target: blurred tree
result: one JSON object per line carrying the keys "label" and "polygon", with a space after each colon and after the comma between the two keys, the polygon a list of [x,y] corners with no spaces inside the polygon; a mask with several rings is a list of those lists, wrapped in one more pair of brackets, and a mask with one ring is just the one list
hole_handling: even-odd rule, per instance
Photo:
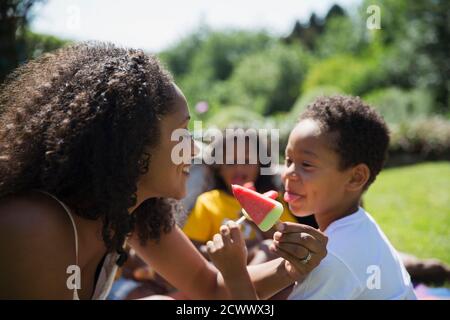
{"label": "blurred tree", "polygon": [[234,68],[245,55],[265,49],[272,40],[270,36],[264,32],[229,31],[223,32],[212,32],[205,40],[198,53],[194,58],[192,68],[192,72],[201,72],[207,78],[211,80],[226,80],[231,74]]}
{"label": "blurred tree", "polygon": [[352,55],[335,55],[320,61],[312,66],[302,85],[302,91],[307,92],[317,87],[326,86],[331,86],[336,87],[348,94],[357,95],[361,95],[380,87],[385,83],[386,77],[383,72],[384,70],[379,68],[380,63],[379,56],[364,55],[363,57]]}
{"label": "blurred tree", "polygon": [[159,56],[163,62],[165,62],[167,66],[176,78],[181,77],[188,73],[190,71],[195,54],[196,55],[205,39],[208,35],[209,31],[207,27],[202,26],[196,31],[181,40],[171,47],[159,53]]}
{"label": "blurred tree", "polygon": [[14,69],[20,63],[26,59],[26,47],[24,38],[25,30],[30,18],[30,10],[36,3],[45,1],[43,0],[1,0],[0,3],[0,83],[6,77],[8,73]]}
{"label": "blurred tree", "polygon": [[292,31],[288,36],[283,39],[286,43],[291,44],[291,43],[300,42],[307,48],[311,50],[315,49],[316,43],[317,40],[324,31],[325,26],[328,22],[334,18],[346,16],[345,11],[339,5],[335,4],[330,8],[328,12],[324,18],[319,18],[314,12],[310,17],[308,23],[303,24],[299,21],[296,22]]}
{"label": "blurred tree", "polygon": [[241,107],[235,106],[228,106],[217,111],[212,117],[208,119],[206,127],[216,126],[221,129],[234,126],[239,127],[243,127],[245,126],[250,127],[254,127],[249,123],[252,123],[263,120],[263,117],[258,113]]}
{"label": "blurred tree", "polygon": [[368,43],[365,33],[366,33],[364,21],[347,16],[339,16],[331,17],[327,20],[323,34],[317,39],[315,51],[321,58],[327,58],[334,55],[347,54],[357,54],[362,52],[367,47]]}
{"label": "blurred tree", "polygon": [[307,48],[311,50],[314,49],[316,40],[324,30],[324,20],[320,19],[314,12],[310,17],[310,18],[307,24],[303,24],[298,21],[295,23],[294,28],[290,35],[289,35],[283,40],[288,44],[294,43],[296,42],[300,42]]}
{"label": "blurred tree", "polygon": [[229,97],[232,104],[239,105],[252,109],[266,115],[290,110],[300,92],[299,88],[309,68],[311,57],[308,52],[298,45],[288,45],[280,43],[267,50],[246,56],[234,71],[230,81],[230,93]]}
{"label": "blurred tree", "polygon": [[429,91],[415,89],[408,91],[394,87],[390,87],[385,89],[378,89],[371,92],[363,97],[365,101],[378,109],[388,123],[397,123],[409,121],[420,118],[425,118],[431,114],[433,103],[432,98]]}
{"label": "blurred tree", "polygon": [[198,101],[207,101],[211,106],[211,110],[215,110],[215,102],[222,102],[227,80],[228,80],[237,64],[246,56],[255,52],[263,51],[277,41],[264,32],[240,31],[229,30],[227,31],[213,31],[203,27],[201,29],[183,40],[177,45],[161,53],[160,57],[174,74],[176,80],[184,90],[189,103],[194,106]]}
{"label": "blurred tree", "polygon": [[24,34],[23,38],[26,45],[26,49],[25,53],[26,59],[33,59],[38,57],[44,53],[55,50],[71,42],[54,36],[36,33],[31,31],[27,28]]}
{"label": "blurred tree", "polygon": [[325,17],[325,23],[326,23],[331,19],[336,17],[345,16],[346,16],[346,14],[343,8],[336,4],[334,4],[329,10],[326,16]]}
{"label": "blurred tree", "polygon": [[368,5],[378,5],[381,10],[381,29],[373,32],[381,41],[382,45],[388,49],[386,56],[386,69],[394,70],[392,76],[395,80],[396,85],[412,87],[425,87],[433,92],[437,103],[437,109],[441,111],[450,111],[449,97],[450,82],[448,78],[450,71],[450,63],[448,56],[450,49],[450,27],[449,23],[450,5],[449,1],[443,0],[418,0],[413,2],[405,0],[365,0],[361,6],[360,11],[361,16],[366,16],[365,11]]}
{"label": "blurred tree", "polygon": [[298,119],[301,113],[306,110],[307,106],[311,103],[317,98],[321,96],[327,96],[341,94],[345,94],[341,89],[333,86],[327,85],[329,86],[322,86],[311,88],[307,91],[303,91],[302,95],[298,97],[297,101],[295,103],[289,113],[289,117],[293,119]]}

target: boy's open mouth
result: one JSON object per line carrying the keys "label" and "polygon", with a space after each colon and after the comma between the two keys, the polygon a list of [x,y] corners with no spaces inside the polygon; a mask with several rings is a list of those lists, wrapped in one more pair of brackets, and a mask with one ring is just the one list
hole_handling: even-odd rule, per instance
{"label": "boy's open mouth", "polygon": [[291,203],[298,200],[304,199],[305,197],[304,195],[300,195],[295,193],[289,192],[291,191],[286,191],[284,194],[284,201],[288,202],[286,203]]}

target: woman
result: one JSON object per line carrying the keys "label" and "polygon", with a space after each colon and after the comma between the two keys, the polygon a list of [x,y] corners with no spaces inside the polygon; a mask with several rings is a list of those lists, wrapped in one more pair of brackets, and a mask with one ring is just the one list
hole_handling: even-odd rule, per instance
{"label": "woman", "polygon": [[[0,298],[39,299],[106,298],[117,268],[126,258],[124,244],[132,247],[142,259],[176,287],[194,299],[223,299],[229,296],[220,273],[206,261],[174,223],[172,213],[177,204],[169,199],[181,199],[185,194],[185,183],[189,173],[189,165],[175,165],[171,159],[171,151],[178,141],[171,141],[171,133],[176,129],[188,127],[189,111],[184,96],[155,58],[145,55],[142,51],[121,49],[109,44],[90,43],[71,46],[46,55],[17,69],[2,88],[0,95],[0,280]],[[326,253],[326,238],[315,230],[299,225],[285,225],[286,232],[309,232],[313,236],[307,244],[299,235],[297,243],[276,247],[281,258],[249,268],[249,274],[260,298],[267,298],[301,278],[319,264]],[[307,264],[302,260],[310,251],[316,253]]]}

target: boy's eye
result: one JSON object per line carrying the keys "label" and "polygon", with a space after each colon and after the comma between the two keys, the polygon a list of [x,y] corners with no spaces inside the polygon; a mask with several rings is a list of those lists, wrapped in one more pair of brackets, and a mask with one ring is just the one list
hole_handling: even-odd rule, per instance
{"label": "boy's eye", "polygon": [[286,166],[290,166],[292,164],[292,160],[291,160],[288,158],[286,158],[285,161]]}
{"label": "boy's eye", "polygon": [[306,168],[311,168],[312,166],[312,165],[306,162],[302,162],[302,166]]}

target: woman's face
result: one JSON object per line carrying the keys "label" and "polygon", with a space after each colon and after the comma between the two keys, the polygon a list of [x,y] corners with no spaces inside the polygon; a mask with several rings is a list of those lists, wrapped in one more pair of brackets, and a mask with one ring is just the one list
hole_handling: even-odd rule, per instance
{"label": "woman's face", "polygon": [[[160,122],[160,137],[158,145],[147,152],[151,155],[147,173],[141,177],[138,183],[138,195],[142,200],[152,197],[159,197],[179,199],[183,198],[186,194],[186,183],[189,176],[189,172],[190,164],[182,163],[177,165],[172,159],[172,151],[173,147],[181,142],[177,141],[172,141],[171,136],[175,129],[187,129],[190,117],[186,100],[180,89],[174,84],[176,93],[171,112],[162,118]],[[194,157],[197,151],[192,139],[189,135],[188,140],[191,145],[191,154],[187,156],[190,161]]]}

